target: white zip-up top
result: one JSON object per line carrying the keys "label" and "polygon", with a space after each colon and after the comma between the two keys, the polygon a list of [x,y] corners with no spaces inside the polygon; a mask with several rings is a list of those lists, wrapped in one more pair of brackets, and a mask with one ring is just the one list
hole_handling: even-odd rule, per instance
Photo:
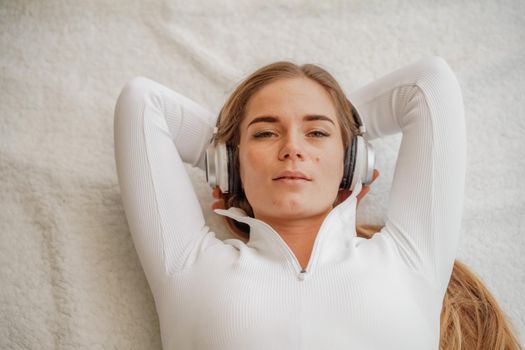
{"label": "white zip-up top", "polygon": [[329,213],[318,232],[307,268],[303,272],[297,259],[280,235],[264,222],[248,217],[239,207],[214,212],[251,225],[250,240],[246,243],[238,239],[220,240],[206,225],[201,208],[183,163],[189,163],[204,170],[204,153],[212,134],[217,116],[188,98],[152,80],[142,77],[133,78],[124,87],[116,104],[114,129],[117,172],[124,208],[133,240],[155,300],[164,349],[243,349],[383,349],[418,350],[438,349],[442,303],[451,274],[459,237],[464,195],[466,152],[466,136],[463,101],[459,83],[448,65],[441,57],[428,57],[412,63],[347,94],[363,119],[369,140],[402,132],[402,138],[389,199],[385,227],[370,239],[356,237],[356,196],[362,188],[360,183],[351,196]]}

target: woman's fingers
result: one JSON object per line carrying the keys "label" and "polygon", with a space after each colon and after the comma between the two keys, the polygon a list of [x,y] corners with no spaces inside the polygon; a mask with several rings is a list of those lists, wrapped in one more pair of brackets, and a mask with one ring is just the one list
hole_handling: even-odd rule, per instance
{"label": "woman's fingers", "polygon": [[216,202],[212,203],[212,209],[225,209],[224,201],[222,200],[218,200],[220,201],[214,201]]}
{"label": "woman's fingers", "polygon": [[379,175],[379,173],[377,169],[374,169],[373,173],[373,177],[371,182],[369,183],[371,184],[365,185],[363,186],[361,191],[357,196],[357,200],[358,204],[359,202],[370,190],[370,186],[376,179]]}
{"label": "woman's fingers", "polygon": [[212,196],[217,200],[213,203],[212,204],[212,210],[215,209],[225,209],[225,207],[223,195],[218,186],[216,186],[212,191]]}
{"label": "woman's fingers", "polygon": [[[359,205],[359,203],[362,199],[370,190],[370,186],[376,179],[379,175],[379,173],[377,169],[374,169],[372,181],[367,185],[363,185],[361,190],[359,194],[357,196],[357,205]],[[346,199],[352,192],[351,191],[347,191],[344,195],[342,200]]]}
{"label": "woman's fingers", "polygon": [[373,173],[373,177],[372,182],[376,180],[375,179],[379,176],[379,173],[377,169],[374,169]]}
{"label": "woman's fingers", "polygon": [[374,169],[373,173],[373,177],[370,183],[366,185],[363,185],[363,189],[368,187],[376,180],[379,175],[379,173],[377,169]]}
{"label": "woman's fingers", "polygon": [[357,196],[357,204],[359,204],[360,200],[368,193],[370,189],[369,186],[364,186],[361,191]]}
{"label": "woman's fingers", "polygon": [[223,198],[222,197],[222,192],[221,192],[219,187],[217,186],[213,189],[212,194],[212,196],[217,199]]}

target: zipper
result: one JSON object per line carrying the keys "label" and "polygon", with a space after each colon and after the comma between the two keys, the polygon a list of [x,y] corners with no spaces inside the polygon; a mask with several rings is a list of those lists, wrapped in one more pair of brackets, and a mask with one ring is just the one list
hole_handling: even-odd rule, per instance
{"label": "zipper", "polygon": [[295,273],[298,279],[302,281],[305,279],[309,272],[311,268],[312,259],[310,257],[310,259],[305,269],[302,268],[297,258],[283,239],[275,232],[275,237],[279,240],[279,244],[283,247],[289,257],[289,259],[294,267]]}
{"label": "zipper", "polygon": [[305,269],[302,268],[297,258],[293,253],[286,243],[285,244],[284,240],[280,243],[283,243],[286,251],[292,262],[292,266],[293,264],[295,268],[295,273],[297,277],[300,281],[304,281],[306,278],[310,273],[313,264],[312,260],[313,253],[317,244],[317,239],[314,243],[314,247],[313,247],[311,256]]}
{"label": "zipper", "polygon": [[[297,258],[290,248],[286,243],[282,237],[269,225],[262,221],[258,221],[257,223],[264,226],[271,231],[273,235],[279,246],[281,246],[285,251],[289,258],[288,260],[291,261],[295,271],[294,271],[298,279],[302,281],[305,279],[311,269],[312,261],[311,256],[308,263],[305,269],[302,268]],[[317,238],[316,238],[312,252],[312,257],[317,242]]]}
{"label": "zipper", "polygon": [[306,270],[302,270],[299,274],[298,276],[297,276],[300,281],[304,281],[307,276],[307,272]]}
{"label": "zipper", "polygon": [[312,261],[316,258],[318,246],[320,245],[321,234],[326,235],[325,231],[325,227],[330,220],[331,216],[333,216],[334,210],[332,210],[325,218],[320,227],[312,248],[311,254],[307,265],[305,269],[302,268],[297,258],[293,253],[288,246],[280,236],[274,231],[277,236],[279,236],[294,264],[296,269],[296,274],[299,280],[304,281],[307,276],[309,276],[312,266],[314,262]]}

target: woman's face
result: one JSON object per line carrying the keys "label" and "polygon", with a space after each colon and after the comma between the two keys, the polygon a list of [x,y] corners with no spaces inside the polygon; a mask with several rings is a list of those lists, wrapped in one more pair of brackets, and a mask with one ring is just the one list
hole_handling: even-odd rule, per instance
{"label": "woman's face", "polygon": [[[265,86],[251,97],[246,107],[246,114],[240,126],[239,158],[241,179],[246,196],[254,212],[254,216],[259,219],[271,218],[294,219],[324,214],[331,210],[337,195],[343,174],[344,147],[335,107],[328,92],[319,84],[309,78],[282,78]],[[303,173],[301,174],[282,174],[286,171]]]}

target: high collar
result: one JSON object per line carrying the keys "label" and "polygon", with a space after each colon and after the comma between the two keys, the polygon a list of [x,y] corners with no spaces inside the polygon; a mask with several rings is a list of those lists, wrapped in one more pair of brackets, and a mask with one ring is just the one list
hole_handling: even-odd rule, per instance
{"label": "high collar", "polygon": [[215,209],[214,212],[246,224],[250,226],[250,237],[246,245],[257,250],[268,258],[280,262],[289,262],[297,273],[305,272],[309,273],[314,271],[317,267],[315,266],[337,261],[342,259],[349,242],[352,238],[356,236],[356,216],[357,196],[360,192],[362,188],[362,183],[358,181],[351,195],[330,211],[323,221],[317,234],[314,243],[311,255],[306,270],[303,271],[296,257],[283,239],[270,225],[263,221],[249,216],[242,209],[235,207],[231,207],[227,210],[223,209]]}

